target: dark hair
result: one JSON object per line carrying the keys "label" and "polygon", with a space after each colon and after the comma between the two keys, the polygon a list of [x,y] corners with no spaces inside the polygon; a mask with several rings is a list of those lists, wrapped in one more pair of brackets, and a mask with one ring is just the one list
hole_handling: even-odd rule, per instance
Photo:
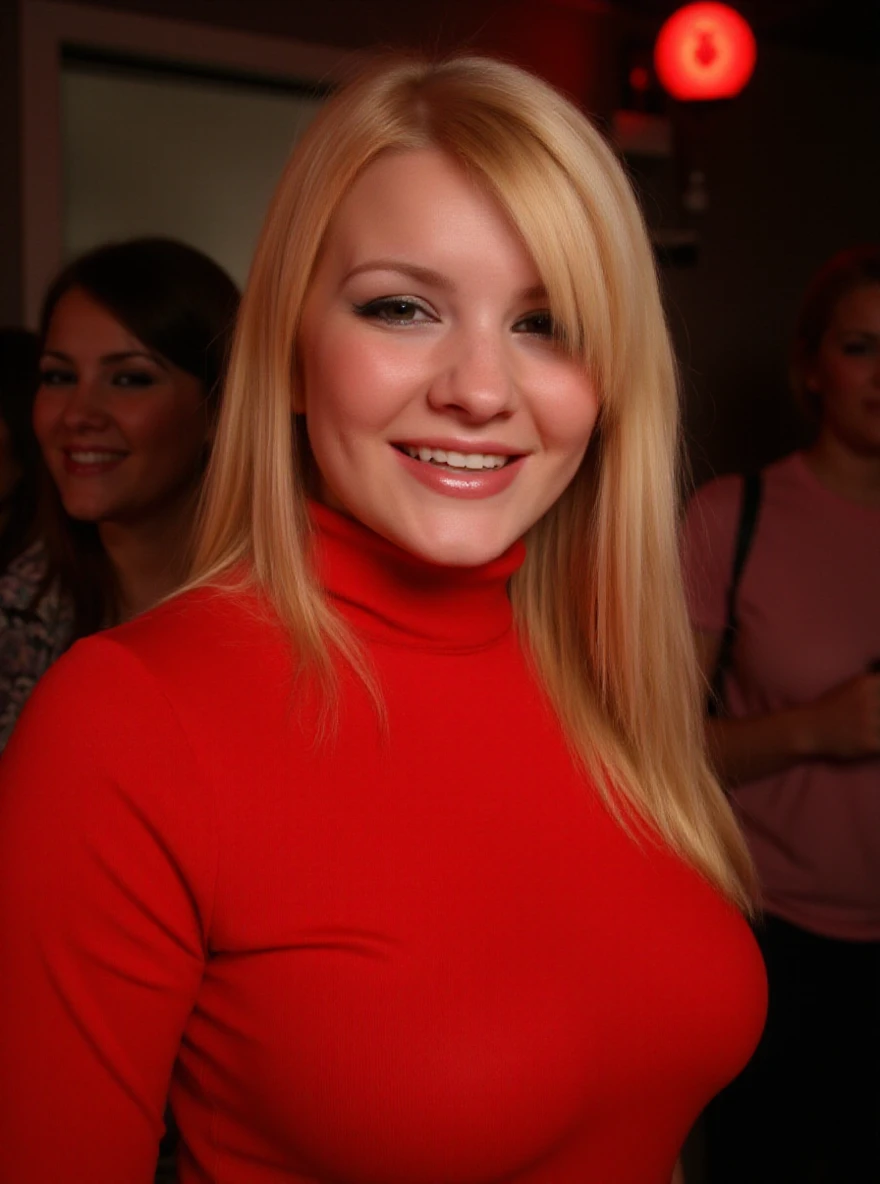
{"label": "dark hair", "polygon": [[[161,238],[142,238],[103,245],[73,260],[59,273],[47,291],[41,312],[40,337],[44,343],[55,309],[63,297],[72,290],[82,290],[149,349],[201,381],[214,414],[220,397],[239,295],[237,288],[225,271],[200,251],[177,241]],[[115,578],[94,523],[75,521],[65,512],[53,482],[45,493],[43,518],[50,563],[50,578],[59,578],[62,590],[73,599],[76,637],[102,629],[115,610],[116,592]]]}
{"label": "dark hair", "polygon": [[790,380],[795,395],[801,407],[814,419],[818,418],[821,410],[818,399],[806,386],[806,371],[818,353],[822,339],[841,299],[857,288],[872,284],[880,284],[880,244],[870,243],[843,250],[834,255],[815,273],[804,294],[796,324],[790,360]]}
{"label": "dark hair", "polygon": [[32,426],[33,402],[39,379],[39,341],[35,333],[20,328],[2,328],[0,332],[0,418],[8,430],[11,456],[20,469],[21,474],[9,498],[8,512],[0,540],[0,572],[29,543],[34,530],[40,467],[40,451]]}

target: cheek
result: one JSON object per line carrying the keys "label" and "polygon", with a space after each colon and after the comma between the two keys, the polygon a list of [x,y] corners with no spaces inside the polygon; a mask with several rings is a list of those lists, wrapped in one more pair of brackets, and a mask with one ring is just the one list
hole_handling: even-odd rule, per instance
{"label": "cheek", "polygon": [[857,392],[865,383],[868,369],[863,359],[837,355],[821,359],[816,376],[816,388],[818,393],[828,400],[843,402],[848,396]]}
{"label": "cheek", "polygon": [[181,405],[163,402],[139,407],[134,402],[120,407],[114,417],[120,431],[130,446],[150,462],[165,468],[174,468],[194,462],[206,443],[207,428],[204,410],[198,405]]}
{"label": "cheek", "polygon": [[535,415],[545,446],[572,456],[583,452],[589,443],[598,415],[598,399],[594,385],[579,374],[564,381],[549,384],[536,406]]}
{"label": "cheek", "polygon": [[363,334],[351,330],[335,335],[325,334],[304,348],[302,368],[304,392],[304,406],[310,430],[332,430],[340,434],[365,430],[378,430],[387,425],[419,384],[423,369],[415,350],[385,347],[379,335]]}

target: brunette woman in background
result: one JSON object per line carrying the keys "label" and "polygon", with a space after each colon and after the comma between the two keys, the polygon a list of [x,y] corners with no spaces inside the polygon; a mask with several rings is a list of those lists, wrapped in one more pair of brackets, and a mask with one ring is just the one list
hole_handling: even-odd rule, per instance
{"label": "brunette woman in background", "polygon": [[142,239],[99,247],[69,264],[50,286],[42,311],[38,387],[33,411],[34,425],[48,473],[39,539],[28,563],[30,611],[27,621],[9,625],[3,634],[2,705],[0,712],[0,746],[4,745],[23,705],[40,675],[74,640],[138,614],[175,589],[185,575],[195,505],[208,456],[237,301],[237,290],[225,272],[198,250],[168,239]]}

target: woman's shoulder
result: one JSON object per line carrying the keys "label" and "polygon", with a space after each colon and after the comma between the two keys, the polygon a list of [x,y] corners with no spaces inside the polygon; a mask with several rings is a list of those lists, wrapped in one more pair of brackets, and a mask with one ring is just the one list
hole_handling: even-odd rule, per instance
{"label": "woman's shoulder", "polygon": [[62,777],[70,794],[92,795],[98,783],[131,799],[135,809],[155,808],[163,819],[179,820],[180,810],[168,797],[182,788],[191,806],[184,813],[195,818],[202,809],[213,811],[217,790],[230,768],[241,768],[254,735],[267,720],[282,720],[290,702],[292,658],[287,636],[255,597],[200,588],[177,597],[125,625],[87,637],[73,645],[40,680],[24,708],[3,755],[0,776],[0,807],[5,791]]}
{"label": "woman's shoulder", "polygon": [[236,720],[241,700],[264,697],[266,685],[285,685],[292,665],[290,640],[266,599],[249,587],[200,587],[184,592],[136,618],[78,644],[93,651],[92,662],[125,666],[127,676],[148,681],[155,694],[160,695],[188,732],[214,729],[223,720]]}
{"label": "woman's shoulder", "polygon": [[742,495],[743,477],[742,473],[727,473],[709,479],[698,487],[689,499],[688,506],[689,513],[695,508],[705,511],[710,510],[716,514],[723,513],[733,507],[737,506]]}
{"label": "woman's shoulder", "polygon": [[106,709],[115,715],[117,701],[140,704],[141,723],[154,714],[148,703],[153,702],[159,715],[177,702],[192,701],[236,682],[242,671],[263,653],[287,653],[286,638],[268,606],[253,591],[205,587],[189,591],[167,601],[131,621],[78,641],[55,663],[40,682],[36,699],[60,701],[61,709],[72,709],[76,701],[85,700],[94,714]]}
{"label": "woman's shoulder", "polygon": [[697,489],[687,504],[683,527],[683,542],[685,553],[692,552],[718,551],[726,554],[734,536],[742,499],[743,479],[741,474],[726,474],[707,481]]}
{"label": "woman's shoulder", "polygon": [[[736,471],[711,478],[697,488],[687,503],[686,526],[690,529],[698,528],[701,532],[722,536],[725,540],[734,533],[742,510],[745,473]],[[762,509],[768,501],[774,502],[791,487],[798,487],[803,483],[804,463],[801,452],[794,452],[781,457],[760,469],[756,468],[748,471],[761,479],[760,495]]]}
{"label": "woman's shoulder", "polygon": [[155,670],[185,668],[195,663],[204,667],[214,656],[228,668],[244,660],[253,647],[273,647],[283,643],[283,633],[271,605],[258,591],[246,586],[200,586],[175,596],[130,621],[103,632],[101,638],[127,651],[145,665]]}
{"label": "woman's shoulder", "polygon": [[0,608],[16,611],[26,611],[32,607],[46,578],[48,570],[48,556],[43,540],[37,539],[14,557],[0,574]]}

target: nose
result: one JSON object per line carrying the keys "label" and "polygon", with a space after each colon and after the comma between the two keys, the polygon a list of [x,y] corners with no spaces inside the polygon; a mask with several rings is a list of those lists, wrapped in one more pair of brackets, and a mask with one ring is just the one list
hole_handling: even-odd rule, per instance
{"label": "nose", "polygon": [[454,334],[444,343],[437,371],[429,389],[428,403],[436,410],[450,412],[469,422],[484,423],[499,417],[508,418],[516,408],[517,392],[513,362],[501,334],[484,331],[467,332],[463,330]]}
{"label": "nose", "polygon": [[62,415],[64,425],[71,431],[87,429],[100,429],[107,425],[108,416],[103,404],[97,383],[81,375],[76,383],[68,388]]}

